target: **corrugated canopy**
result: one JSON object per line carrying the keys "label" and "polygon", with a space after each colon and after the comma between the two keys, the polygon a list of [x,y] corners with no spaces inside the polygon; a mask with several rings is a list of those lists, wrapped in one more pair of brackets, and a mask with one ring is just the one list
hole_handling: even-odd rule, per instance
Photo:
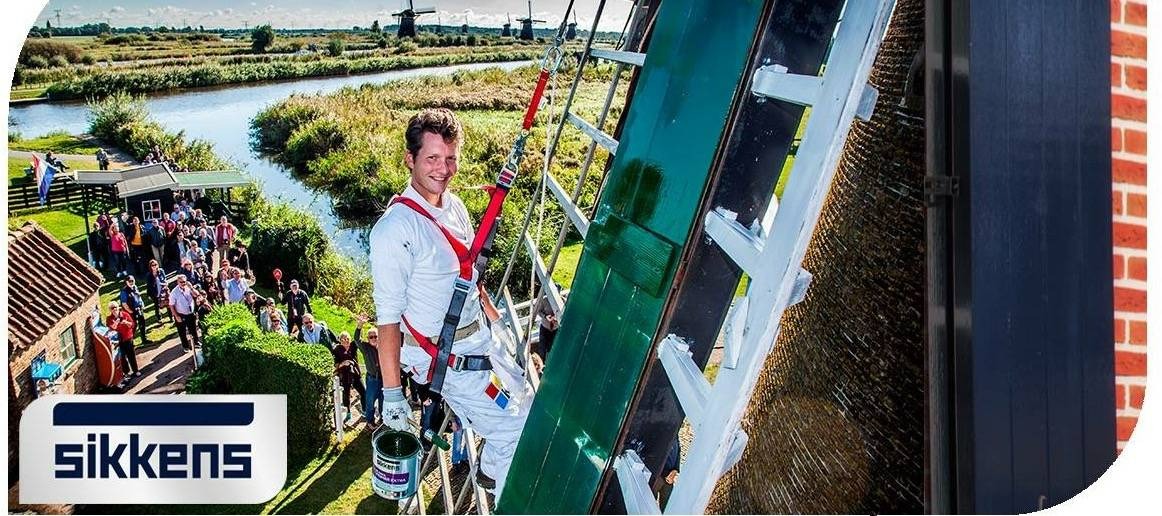
{"label": "corrugated canopy", "polygon": [[171,172],[166,164],[160,163],[129,168],[118,171],[106,171],[76,170],[75,179],[78,184],[105,185],[113,185],[117,188],[119,197],[123,198],[168,188],[178,189],[225,188],[249,184],[249,179],[240,171]]}
{"label": "corrugated canopy", "polygon": [[249,179],[240,171],[208,171],[204,172],[187,172],[174,174],[180,189],[209,188],[225,188],[245,185],[249,183]]}

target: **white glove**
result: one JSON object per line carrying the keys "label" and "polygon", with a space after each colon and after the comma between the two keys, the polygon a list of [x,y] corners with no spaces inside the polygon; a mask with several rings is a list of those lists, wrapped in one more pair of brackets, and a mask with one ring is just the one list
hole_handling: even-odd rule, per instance
{"label": "white glove", "polygon": [[411,431],[408,419],[411,412],[411,408],[404,396],[402,387],[385,387],[383,390],[383,399],[381,415],[383,424],[388,428],[393,430],[406,432]]}

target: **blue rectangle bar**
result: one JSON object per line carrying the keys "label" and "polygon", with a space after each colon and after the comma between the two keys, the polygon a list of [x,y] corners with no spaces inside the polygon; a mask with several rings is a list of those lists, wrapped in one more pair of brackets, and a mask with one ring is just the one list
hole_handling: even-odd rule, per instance
{"label": "blue rectangle bar", "polygon": [[56,405],[53,410],[53,426],[246,426],[252,423],[254,418],[254,404],[249,402],[127,402],[119,403],[99,402],[91,403],[63,402]]}

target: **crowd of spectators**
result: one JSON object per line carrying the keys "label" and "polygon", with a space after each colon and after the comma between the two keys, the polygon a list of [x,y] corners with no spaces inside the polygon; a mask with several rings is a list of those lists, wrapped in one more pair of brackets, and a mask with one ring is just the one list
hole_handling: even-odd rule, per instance
{"label": "crowd of spectators", "polygon": [[148,165],[152,164],[163,163],[167,165],[172,172],[189,172],[190,168],[178,164],[176,160],[164,153],[158,145],[154,145],[151,150],[142,161],[143,164]]}
{"label": "crowd of spectators", "polygon": [[[150,364],[137,364],[136,345],[149,345],[148,331],[159,326],[173,324],[185,353],[201,346],[205,317],[214,307],[229,303],[242,303],[248,308],[263,331],[280,333],[300,342],[326,346],[334,357],[334,374],[340,379],[347,422],[360,411],[368,425],[376,425],[378,414],[375,403],[382,403],[382,381],[375,352],[378,336],[374,325],[364,334],[367,318],[361,315],[354,336],[347,332],[336,333],[313,314],[310,296],[297,279],[292,279],[285,285],[277,280],[274,296],[264,297],[254,290],[255,277],[249,255],[236,227],[224,215],[213,221],[200,209],[179,193],[172,211],[144,221],[128,213],[112,214],[106,210],[97,217],[89,241],[97,267],[108,271],[123,283],[118,300],[111,304],[107,321],[109,328],[118,332],[124,370],[129,378],[140,375],[141,368]],[[356,390],[362,410],[351,411],[351,390]],[[147,317],[148,311],[152,312],[152,329]],[[146,299],[154,306],[150,311]]]}

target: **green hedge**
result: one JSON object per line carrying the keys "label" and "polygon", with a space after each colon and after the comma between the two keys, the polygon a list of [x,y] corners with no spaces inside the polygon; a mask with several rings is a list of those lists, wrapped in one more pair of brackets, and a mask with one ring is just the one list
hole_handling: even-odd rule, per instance
{"label": "green hedge", "polygon": [[332,356],[323,346],[298,343],[281,334],[263,333],[246,307],[240,304],[230,304],[215,308],[207,318],[207,329],[204,345],[205,362],[203,367],[187,379],[186,392],[193,394],[285,394],[287,398],[287,432],[289,465],[293,468],[312,459],[329,444],[332,430]]}
{"label": "green hedge", "polygon": [[281,203],[256,202],[251,204],[250,242],[249,251],[256,276],[265,284],[271,281],[273,268],[282,270],[284,284],[295,278],[306,285],[313,299],[327,296],[344,309],[371,313],[371,295],[372,285],[369,273],[358,267],[349,259],[341,255],[331,246],[329,238],[316,217],[312,214]]}

